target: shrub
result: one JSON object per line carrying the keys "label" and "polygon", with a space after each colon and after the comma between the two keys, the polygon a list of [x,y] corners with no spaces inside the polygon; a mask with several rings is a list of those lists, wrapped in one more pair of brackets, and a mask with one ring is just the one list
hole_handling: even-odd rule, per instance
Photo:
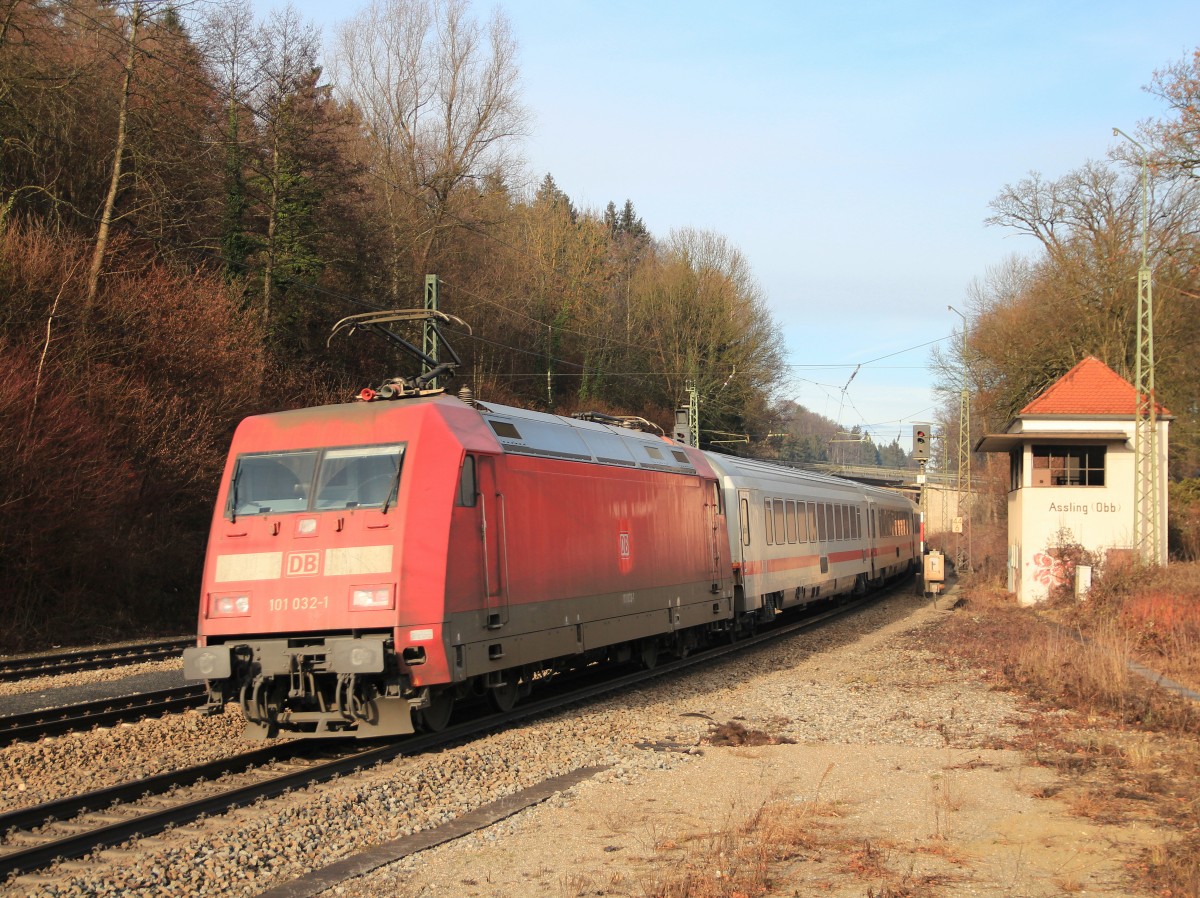
{"label": "shrub", "polygon": [[86,324],[81,319],[88,246],[35,229],[12,226],[0,233],[0,294],[5,296],[0,357],[0,447],[7,464],[0,470],[0,573],[6,588],[0,592],[1,639],[7,649],[46,642],[123,637],[161,627],[190,626],[213,494],[234,425],[243,416],[278,405],[266,382],[269,370],[258,327],[217,275],[173,268],[127,247],[119,248],[123,272],[106,279]]}

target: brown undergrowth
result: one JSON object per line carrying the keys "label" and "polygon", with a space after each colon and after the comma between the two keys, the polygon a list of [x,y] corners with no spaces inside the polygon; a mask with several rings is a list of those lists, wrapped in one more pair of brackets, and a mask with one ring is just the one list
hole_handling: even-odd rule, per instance
{"label": "brown undergrowth", "polygon": [[1046,790],[1079,815],[1110,824],[1141,820],[1173,834],[1164,844],[1146,854],[1131,875],[1150,893],[1168,898],[1200,895],[1200,706],[1154,685],[1129,670],[1126,661],[1135,657],[1155,669],[1190,678],[1200,667],[1200,640],[1193,626],[1200,603],[1200,565],[1177,565],[1162,571],[1123,569],[1099,580],[1085,603],[1061,600],[1035,610],[1018,608],[997,586],[977,583],[964,586],[961,609],[928,639],[926,647],[984,675],[999,688],[1016,689],[1032,697],[1047,713],[1038,715],[1017,743],[1042,764],[1059,770],[1064,786]]}

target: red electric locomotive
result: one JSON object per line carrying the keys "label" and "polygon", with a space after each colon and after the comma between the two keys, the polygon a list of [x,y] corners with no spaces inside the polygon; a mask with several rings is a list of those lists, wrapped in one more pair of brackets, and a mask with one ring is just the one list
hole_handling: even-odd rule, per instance
{"label": "red electric locomotive", "polygon": [[512,706],[536,672],[566,657],[618,654],[653,663],[661,646],[681,648],[696,639],[689,628],[726,625],[731,615],[730,559],[716,475],[701,452],[623,427],[487,405],[437,394],[268,414],[247,419],[237,429],[217,500],[203,577],[198,646],[184,652],[185,677],[208,680],[211,711],[231,701],[240,704],[252,735],[269,736],[283,730],[314,736],[389,736],[445,726],[456,698],[485,692],[499,709]]}

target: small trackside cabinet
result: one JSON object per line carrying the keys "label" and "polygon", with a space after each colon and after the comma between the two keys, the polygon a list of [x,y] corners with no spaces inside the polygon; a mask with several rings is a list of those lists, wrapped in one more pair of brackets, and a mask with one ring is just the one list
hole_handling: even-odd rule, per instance
{"label": "small trackside cabinet", "polygon": [[943,582],[945,578],[944,563],[944,556],[940,553],[934,552],[926,555],[924,559],[923,577],[927,586],[932,583],[939,583]]}

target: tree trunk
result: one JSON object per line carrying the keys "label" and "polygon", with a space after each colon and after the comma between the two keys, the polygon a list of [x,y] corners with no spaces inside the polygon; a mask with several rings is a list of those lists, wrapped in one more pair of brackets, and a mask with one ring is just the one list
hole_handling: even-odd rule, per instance
{"label": "tree trunk", "polygon": [[135,0],[131,14],[128,52],[124,73],[124,80],[119,109],[117,139],[109,187],[104,204],[90,268],[84,312],[84,321],[88,319],[94,306],[102,263],[108,241],[123,164],[123,155],[126,138],[129,102],[137,50],[136,43],[142,12],[140,1]]}
{"label": "tree trunk", "polygon": [[275,137],[272,148],[272,158],[269,179],[268,214],[266,241],[266,257],[264,267],[263,290],[263,322],[265,339],[270,340],[271,297],[274,283],[273,279],[276,255],[275,235],[278,221],[280,197],[279,155],[278,138]]}

